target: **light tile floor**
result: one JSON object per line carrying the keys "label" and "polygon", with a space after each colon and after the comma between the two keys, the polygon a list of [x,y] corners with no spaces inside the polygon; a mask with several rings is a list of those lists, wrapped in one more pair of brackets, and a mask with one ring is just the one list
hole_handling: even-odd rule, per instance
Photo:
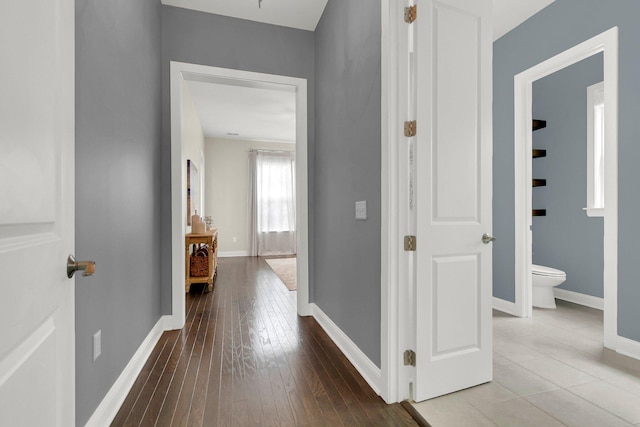
{"label": "light tile floor", "polygon": [[521,319],[494,310],[494,381],[483,385],[423,402],[413,404],[432,427],[504,426],[508,427],[543,426],[573,426],[580,427],[599,426],[640,426],[640,362],[603,348],[603,323],[601,311],[558,300],[556,310],[534,309],[533,319]]}

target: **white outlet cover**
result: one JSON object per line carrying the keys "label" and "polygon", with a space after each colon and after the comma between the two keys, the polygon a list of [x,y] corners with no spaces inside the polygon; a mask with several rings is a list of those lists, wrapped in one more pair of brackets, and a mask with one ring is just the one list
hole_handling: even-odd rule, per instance
{"label": "white outlet cover", "polygon": [[367,206],[366,201],[359,201],[355,202],[355,216],[356,220],[366,220],[367,218]]}

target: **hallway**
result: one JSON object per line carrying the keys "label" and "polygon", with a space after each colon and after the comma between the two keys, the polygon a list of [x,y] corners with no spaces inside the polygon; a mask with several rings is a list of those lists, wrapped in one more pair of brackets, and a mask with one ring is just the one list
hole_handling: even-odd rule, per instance
{"label": "hallway", "polygon": [[195,284],[187,298],[187,319],[184,329],[163,334],[113,422],[112,426],[223,426],[271,426],[390,426],[417,425],[401,405],[387,405],[371,389],[313,318],[299,318],[296,313],[296,293],[287,290],[262,258],[221,258],[213,293],[203,293]]}

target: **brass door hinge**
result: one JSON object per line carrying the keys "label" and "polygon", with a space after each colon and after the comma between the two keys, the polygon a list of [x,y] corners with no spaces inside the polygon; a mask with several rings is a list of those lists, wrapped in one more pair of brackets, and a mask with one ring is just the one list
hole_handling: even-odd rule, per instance
{"label": "brass door hinge", "polygon": [[404,250],[407,251],[416,251],[416,236],[410,236],[410,235],[404,237]]}
{"label": "brass door hinge", "polygon": [[405,7],[404,10],[404,18],[405,22],[409,23],[409,24],[414,22],[416,20],[417,16],[417,5],[412,5],[414,6]]}
{"label": "brass door hinge", "polygon": [[412,350],[406,350],[404,353],[404,365],[407,366],[416,366],[416,353]]}
{"label": "brass door hinge", "polygon": [[414,119],[414,121],[405,121],[404,124],[404,135],[407,137],[412,137],[416,135],[417,131],[417,123]]}

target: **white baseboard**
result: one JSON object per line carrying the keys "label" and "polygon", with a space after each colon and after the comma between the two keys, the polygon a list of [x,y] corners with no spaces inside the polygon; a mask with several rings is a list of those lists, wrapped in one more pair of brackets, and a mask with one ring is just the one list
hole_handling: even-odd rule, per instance
{"label": "white baseboard", "polygon": [[515,316],[519,316],[515,313],[517,313],[516,306],[514,302],[507,301],[493,296],[493,309],[509,314]]}
{"label": "white baseboard", "polygon": [[554,288],[554,293],[556,298],[562,300],[581,305],[589,307],[600,310],[604,310],[604,299],[563,289]]}
{"label": "white baseboard", "polygon": [[375,392],[380,396],[381,373],[381,369],[376,366],[336,324],[315,304],[309,304],[312,306],[313,316],[320,325],[353,365]]}
{"label": "white baseboard", "polygon": [[315,304],[313,303],[306,303],[298,301],[297,304],[297,312],[299,316],[304,317],[313,316]]}
{"label": "white baseboard", "polygon": [[180,318],[176,315],[170,314],[172,315],[167,315],[163,316],[164,320],[163,327],[164,331],[180,330],[184,327],[185,323],[185,319]]}
{"label": "white baseboard", "polygon": [[617,339],[617,346],[616,351],[621,354],[632,358],[640,360],[640,342],[629,339],[624,337],[618,336]]}
{"label": "white baseboard", "polygon": [[85,427],[100,427],[108,425],[112,422],[151,353],[165,329],[165,322],[169,316],[162,316],[149,333],[127,365],[86,424]]}
{"label": "white baseboard", "polygon": [[225,252],[220,252],[218,253],[218,257],[222,258],[231,257],[247,257],[248,255],[248,251],[227,251]]}

